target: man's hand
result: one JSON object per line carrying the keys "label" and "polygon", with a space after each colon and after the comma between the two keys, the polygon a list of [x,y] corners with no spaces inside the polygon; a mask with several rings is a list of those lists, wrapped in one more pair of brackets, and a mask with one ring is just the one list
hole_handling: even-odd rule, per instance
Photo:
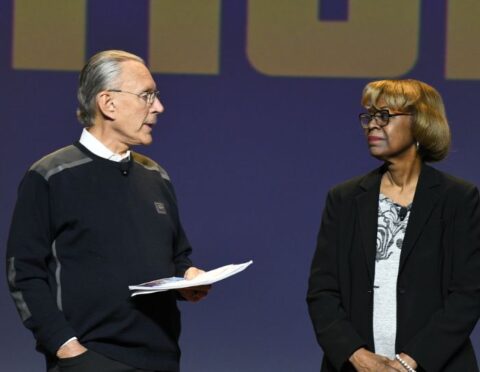
{"label": "man's hand", "polygon": [[[409,366],[415,370],[417,369],[418,365],[416,361],[408,355],[403,353],[402,353],[398,355],[400,356],[400,358],[406,362]],[[405,369],[398,360],[394,360],[389,362],[389,366],[393,367],[399,370],[400,371],[405,371]]]}
{"label": "man's hand", "polygon": [[[197,302],[204,298],[208,293],[212,285],[203,285],[205,286],[200,286],[178,289],[178,291],[181,295],[185,299],[190,302]],[[204,271],[195,267],[191,267],[185,272],[184,277],[185,279],[190,280],[203,273]]]}
{"label": "man's hand", "polygon": [[205,273],[205,271],[192,266],[185,271],[184,276],[185,279],[189,280],[193,279],[199,275]]}
{"label": "man's hand", "polygon": [[353,353],[349,360],[353,365],[358,372],[402,372],[402,369],[398,369],[390,365],[389,363],[394,362],[389,359],[383,356],[378,355],[369,351],[362,347]]}
{"label": "man's hand", "polygon": [[79,341],[74,339],[60,347],[57,352],[56,355],[59,359],[67,358],[71,358],[79,355],[82,354],[88,350],[78,342]]}

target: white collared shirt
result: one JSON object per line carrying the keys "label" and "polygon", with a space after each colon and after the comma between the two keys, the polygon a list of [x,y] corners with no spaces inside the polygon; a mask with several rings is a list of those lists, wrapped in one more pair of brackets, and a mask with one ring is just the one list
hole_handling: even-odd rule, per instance
{"label": "white collared shirt", "polygon": [[102,158],[113,161],[118,162],[122,161],[124,159],[130,159],[130,153],[129,149],[124,155],[117,154],[113,152],[109,149],[100,141],[86,129],[84,128],[81,135],[79,142],[94,154]]}

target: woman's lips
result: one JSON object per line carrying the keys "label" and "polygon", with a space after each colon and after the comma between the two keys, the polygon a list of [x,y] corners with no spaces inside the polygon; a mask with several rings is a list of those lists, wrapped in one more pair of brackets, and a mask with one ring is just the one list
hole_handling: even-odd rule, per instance
{"label": "woman's lips", "polygon": [[375,142],[382,141],[383,139],[382,137],[372,136],[368,136],[368,142]]}

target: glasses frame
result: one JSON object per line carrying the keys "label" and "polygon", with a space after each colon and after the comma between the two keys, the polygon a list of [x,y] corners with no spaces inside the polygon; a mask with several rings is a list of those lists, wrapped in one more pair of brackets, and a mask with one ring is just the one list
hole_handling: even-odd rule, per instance
{"label": "glasses frame", "polygon": [[[378,126],[382,128],[388,125],[390,121],[390,118],[398,116],[412,116],[412,113],[400,113],[392,114],[387,110],[378,110],[372,114],[370,113],[361,113],[358,115],[360,123],[363,129],[368,129],[369,125],[374,118]],[[369,117],[369,119],[364,125],[363,121]]]}
{"label": "glasses frame", "polygon": [[153,104],[156,98],[159,99],[159,93],[161,93],[157,90],[153,91],[148,91],[140,93],[136,93],[123,90],[119,89],[109,89],[106,91],[120,93],[125,93],[129,94],[134,95],[143,100],[149,106]]}

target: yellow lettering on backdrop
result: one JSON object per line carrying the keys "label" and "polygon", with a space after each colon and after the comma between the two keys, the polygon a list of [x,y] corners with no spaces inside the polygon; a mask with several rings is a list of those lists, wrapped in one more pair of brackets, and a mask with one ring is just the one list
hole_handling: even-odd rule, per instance
{"label": "yellow lettering on backdrop", "polygon": [[86,19],[86,0],[15,0],[14,7],[13,52],[13,69],[54,70],[78,70],[82,67],[85,57]]}
{"label": "yellow lettering on backdrop", "polygon": [[153,72],[164,73],[219,74],[219,67],[220,16],[221,0],[151,0],[150,11],[149,50],[150,58],[149,63]]}
{"label": "yellow lettering on backdrop", "polygon": [[446,60],[446,79],[480,79],[480,46],[478,40],[480,33],[480,24],[478,21],[480,14],[480,2],[477,0],[448,0],[448,7],[447,35]]}
{"label": "yellow lettering on backdrop", "polygon": [[420,0],[349,0],[349,21],[326,21],[318,19],[319,0],[248,0],[248,25],[247,48],[248,57],[253,67],[265,74],[275,76],[349,77],[387,77],[403,75],[408,72],[416,62],[418,49],[420,6]]}

